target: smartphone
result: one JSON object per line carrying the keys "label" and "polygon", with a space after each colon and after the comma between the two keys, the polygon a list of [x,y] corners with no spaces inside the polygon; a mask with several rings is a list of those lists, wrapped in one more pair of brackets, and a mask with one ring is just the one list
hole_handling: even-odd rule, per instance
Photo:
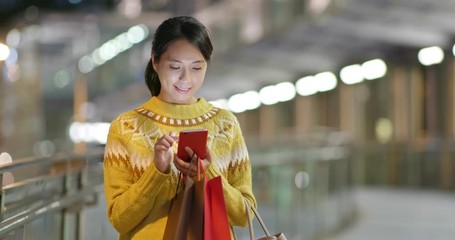
{"label": "smartphone", "polygon": [[195,130],[185,130],[180,132],[179,135],[178,145],[177,152],[177,156],[181,159],[187,161],[191,161],[191,156],[189,156],[185,150],[186,145],[187,146],[196,152],[197,156],[201,159],[206,159],[206,148],[208,133],[208,129],[197,129]]}

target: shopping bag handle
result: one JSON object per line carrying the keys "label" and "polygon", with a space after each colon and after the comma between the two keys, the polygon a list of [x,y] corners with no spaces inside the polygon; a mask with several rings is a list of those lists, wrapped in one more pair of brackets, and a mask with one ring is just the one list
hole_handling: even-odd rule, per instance
{"label": "shopping bag handle", "polygon": [[254,233],[253,226],[250,213],[250,209],[247,199],[243,197],[244,202],[246,207],[246,213],[248,221],[248,225],[250,240],[254,240]]}
{"label": "shopping bag handle", "polygon": [[[171,201],[168,211],[169,213],[170,211],[172,206],[175,198],[178,192],[178,190],[180,186],[180,182],[186,180],[186,176],[188,175],[190,167],[189,169],[188,167],[187,174],[185,175],[183,175],[181,171],[179,174],[177,185],[175,191],[174,196]],[[190,164],[192,164],[194,159],[194,156],[196,156],[198,160],[198,181],[200,181],[200,176],[199,163],[199,159],[196,152],[193,152],[193,154],[191,158]],[[204,172],[205,174],[205,171]]]}
{"label": "shopping bag handle", "polygon": [[[249,204],[246,198],[244,196],[243,199],[245,203],[246,213],[248,220],[248,224],[250,240],[254,240],[254,232],[253,225],[250,213],[250,210],[252,210],[260,225],[267,237],[271,236],[270,232],[269,231],[256,208]],[[234,229],[232,227],[232,230],[234,234],[234,238],[237,239]]]}
{"label": "shopping bag handle", "polygon": [[197,177],[198,181],[200,181],[201,175],[201,169],[203,173],[205,178],[208,179],[206,172],[202,163],[202,159],[199,158],[195,152],[193,155],[196,154],[197,160],[198,158],[197,165]]}

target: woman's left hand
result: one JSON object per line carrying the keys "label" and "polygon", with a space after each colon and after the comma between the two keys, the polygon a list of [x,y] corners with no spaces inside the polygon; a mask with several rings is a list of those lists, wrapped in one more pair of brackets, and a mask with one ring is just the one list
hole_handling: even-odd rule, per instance
{"label": "woman's left hand", "polygon": [[[178,158],[177,154],[174,155],[174,164],[179,171],[188,176],[192,178],[197,177],[198,156],[195,154],[193,155],[194,151],[190,148],[186,146],[185,151],[187,152],[188,156],[193,156],[193,158],[188,162]],[[202,169],[200,170],[201,174],[205,171],[205,170],[210,164],[212,160],[211,158],[210,151],[208,147],[206,147],[206,158],[201,160],[202,164]]]}

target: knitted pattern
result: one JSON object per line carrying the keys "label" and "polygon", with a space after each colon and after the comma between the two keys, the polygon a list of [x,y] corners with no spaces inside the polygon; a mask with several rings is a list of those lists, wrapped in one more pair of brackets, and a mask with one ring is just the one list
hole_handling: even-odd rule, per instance
{"label": "knitted pattern", "polygon": [[[167,213],[171,199],[174,197],[178,178],[178,171],[171,162],[171,173],[165,174],[157,170],[154,163],[154,143],[165,134],[172,131],[177,135],[181,130],[198,129],[208,129],[209,134],[207,142],[212,158],[212,162],[206,170],[208,178],[221,176],[230,225],[247,226],[247,221],[243,196],[256,206],[256,201],[252,193],[251,168],[247,150],[240,127],[234,115],[225,109],[216,108],[203,99],[199,99],[196,103],[187,105],[177,105],[163,102],[154,96],[140,107],[122,114],[112,121],[105,150],[104,165],[104,177],[108,216],[113,226],[120,234],[119,239],[132,239],[137,240],[162,239],[167,219]],[[176,152],[177,144],[173,144],[174,152]]]}

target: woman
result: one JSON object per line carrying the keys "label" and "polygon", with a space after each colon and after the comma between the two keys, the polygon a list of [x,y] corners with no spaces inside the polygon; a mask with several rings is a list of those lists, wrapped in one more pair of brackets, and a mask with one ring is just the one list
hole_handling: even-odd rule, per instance
{"label": "woman", "polygon": [[[170,202],[174,195],[180,172],[194,178],[197,172],[197,166],[176,157],[176,137],[180,131],[191,129],[208,129],[209,133],[207,144],[206,156],[202,161],[208,177],[222,176],[222,180],[229,221],[231,225],[247,226],[247,221],[243,197],[255,206],[256,201],[252,192],[251,169],[247,150],[241,130],[235,117],[231,112],[213,106],[204,99],[195,97],[196,93],[202,85],[213,48],[208,31],[205,26],[192,17],[182,16],[167,19],[156,30],[152,44],[152,54],[145,73],[146,83],[151,93],[152,97],[139,108],[121,114],[112,122],[105,151],[104,168],[105,191],[108,208],[108,216],[112,224],[120,234],[120,239],[161,239],[165,229]],[[186,148],[187,155],[192,156],[192,149]]]}

